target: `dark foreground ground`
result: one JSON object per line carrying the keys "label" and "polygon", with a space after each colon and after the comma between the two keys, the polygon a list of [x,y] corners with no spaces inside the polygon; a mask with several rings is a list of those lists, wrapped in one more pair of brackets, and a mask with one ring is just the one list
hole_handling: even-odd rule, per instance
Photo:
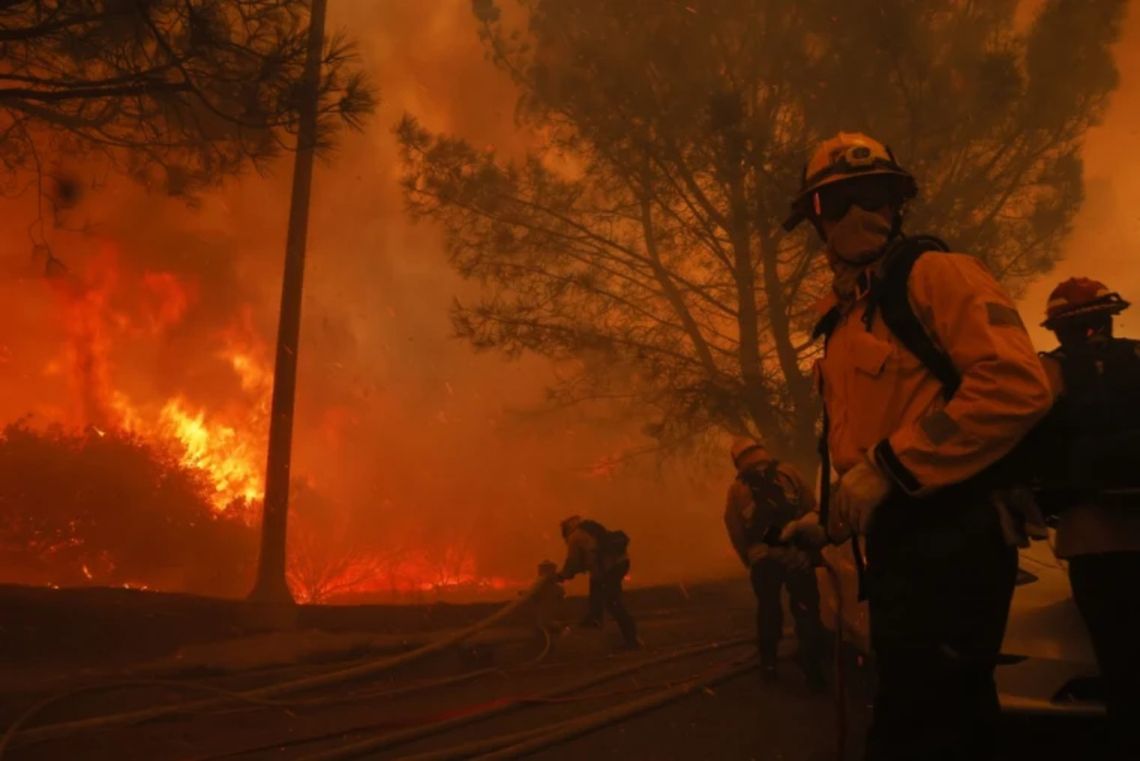
{"label": "dark foreground ground", "polygon": [[[272,616],[237,602],[116,590],[46,590],[0,586],[0,727],[8,727],[46,698],[62,698],[33,715],[2,752],[2,759],[148,760],[394,758],[677,759],[771,759],[775,761],[822,761],[836,758],[838,717],[846,717],[847,759],[857,759],[868,716],[871,674],[855,652],[845,653],[847,697],[841,714],[832,696],[810,694],[790,658],[782,663],[779,683],[765,683],[748,667],[753,616],[750,590],[741,581],[633,590],[629,605],[641,622],[645,651],[619,653],[617,632],[555,627],[549,639],[539,634],[533,609],[523,610],[461,644],[391,671],[267,699],[249,697],[248,690],[392,657],[483,619],[499,605],[372,606],[298,609],[293,616]],[[1095,759],[1089,724],[1010,718],[1010,759]],[[77,730],[46,739],[36,726],[184,701],[216,701],[140,723]],[[553,605],[549,615],[556,621],[577,621],[583,601],[572,598]],[[606,716],[658,698],[661,704],[627,717]],[[565,721],[597,716],[596,727],[567,728]],[[482,740],[507,736],[496,757]],[[542,733],[558,724],[562,738]],[[377,738],[387,738],[389,747],[375,748]],[[665,703],[668,691],[684,694]],[[685,651],[698,642],[704,650]]]}

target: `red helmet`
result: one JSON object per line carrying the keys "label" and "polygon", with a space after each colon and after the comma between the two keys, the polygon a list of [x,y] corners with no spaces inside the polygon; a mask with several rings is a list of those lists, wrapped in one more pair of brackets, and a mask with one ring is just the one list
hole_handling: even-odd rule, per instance
{"label": "red helmet", "polygon": [[1046,310],[1046,318],[1042,326],[1051,329],[1057,328],[1060,323],[1070,319],[1098,313],[1110,315],[1117,314],[1131,305],[1101,282],[1081,277],[1069,279],[1059,284],[1052,292],[1049,297]]}

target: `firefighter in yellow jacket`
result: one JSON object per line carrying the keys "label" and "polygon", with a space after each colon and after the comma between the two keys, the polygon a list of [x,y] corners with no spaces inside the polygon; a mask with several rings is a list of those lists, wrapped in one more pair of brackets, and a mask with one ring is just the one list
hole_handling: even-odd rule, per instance
{"label": "firefighter in yellow jacket", "polygon": [[757,604],[757,640],[761,669],[765,679],[776,680],[777,650],[783,627],[781,589],[786,587],[798,642],[797,660],[810,689],[817,692],[825,686],[824,668],[825,644],[819,606],[819,593],[814,568],[814,553],[780,539],[780,535],[788,524],[816,511],[816,504],[812,488],[794,467],[775,459],[758,441],[738,438],[729,450],[737,473],[728,490],[724,520],[731,543],[749,573]]}
{"label": "firefighter in yellow jacket", "polygon": [[866,536],[866,572],[862,584],[870,606],[871,640],[879,676],[873,719],[867,738],[867,759],[988,759],[994,752],[999,711],[993,676],[1016,574],[1016,549],[1004,541],[992,494],[997,464],[1050,408],[1052,399],[1045,373],[1011,299],[977,258],[949,251],[937,238],[909,238],[901,232],[903,207],[917,192],[916,182],[883,144],[859,133],[841,133],[822,143],[809,160],[785,229],[809,219],[822,239],[833,276],[832,297],[816,332],[825,336],[825,351],[817,367],[824,405],[828,452],[839,479],[831,494],[828,528],[834,541],[851,534]]}

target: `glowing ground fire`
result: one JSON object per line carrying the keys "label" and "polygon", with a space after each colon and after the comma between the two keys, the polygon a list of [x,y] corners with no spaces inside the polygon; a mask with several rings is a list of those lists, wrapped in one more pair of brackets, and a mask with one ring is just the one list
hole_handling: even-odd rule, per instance
{"label": "glowing ground fire", "polygon": [[[204,498],[219,521],[234,521],[255,531],[264,487],[264,463],[273,377],[267,343],[258,331],[250,305],[238,305],[207,338],[211,348],[201,357],[213,378],[207,394],[192,381],[179,379],[167,390],[140,381],[135,359],[139,347],[159,347],[173,332],[190,330],[200,301],[198,283],[191,277],[164,271],[132,271],[113,242],[105,242],[80,274],[66,272],[52,280],[64,337],[63,348],[45,369],[47,375],[67,379],[71,397],[70,412],[62,407],[41,409],[40,415],[47,423],[102,437],[117,431],[132,435],[204,478]],[[290,522],[288,581],[298,601],[314,603],[361,595],[394,596],[447,592],[468,594],[519,586],[526,582],[479,575],[474,552],[465,548],[420,545],[401,536],[390,539],[397,547],[338,544],[329,524],[348,514],[346,506],[337,505],[335,514]],[[87,559],[78,570],[86,583],[103,584],[117,561],[104,553],[97,562]],[[142,577],[131,585],[142,589],[157,583]],[[313,481],[297,471],[296,476],[314,490]],[[232,372],[226,384],[216,380]],[[85,545],[83,535],[72,539]]]}

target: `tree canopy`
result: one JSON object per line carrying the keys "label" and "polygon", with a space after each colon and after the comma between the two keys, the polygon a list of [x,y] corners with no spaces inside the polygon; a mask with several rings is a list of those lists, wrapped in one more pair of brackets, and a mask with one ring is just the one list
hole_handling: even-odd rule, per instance
{"label": "tree canopy", "polygon": [[453,267],[483,287],[479,301],[454,307],[456,332],[477,347],[547,355],[573,368],[551,392],[561,401],[625,398],[652,417],[646,432],[668,446],[716,428],[761,435],[778,453],[805,464],[811,461],[818,410],[809,370],[818,349],[807,334],[830,278],[809,225],[789,236],[779,228],[811,145],[841,129],[864,131],[886,141],[920,182],[921,194],[908,211],[907,230],[941,235],[957,250],[979,255],[1012,290],[1054,262],[1082,199],[1081,141],[1100,117],[1118,78],[1111,52],[1126,4],[1121,0],[1059,0],[1046,4],[1028,25],[1018,22],[1016,0],[979,3],[956,0],[659,2],[655,0],[518,0],[523,14],[504,13],[490,0],[472,3],[489,59],[518,85],[518,119],[540,139],[524,160],[509,160],[456,136],[431,133],[409,115],[397,127],[405,165],[404,193],[411,213],[442,225]]}
{"label": "tree canopy", "polygon": [[[300,82],[306,54],[307,4],[304,0],[11,0],[0,3],[0,164],[10,185],[24,169],[46,172],[50,156],[100,152],[121,162],[138,180],[176,195],[188,195],[249,163],[259,164],[279,154],[297,125]],[[354,62],[352,46],[343,38],[332,38],[326,45],[320,94],[321,144],[327,146],[337,122],[354,125],[374,107],[374,92]]]}

